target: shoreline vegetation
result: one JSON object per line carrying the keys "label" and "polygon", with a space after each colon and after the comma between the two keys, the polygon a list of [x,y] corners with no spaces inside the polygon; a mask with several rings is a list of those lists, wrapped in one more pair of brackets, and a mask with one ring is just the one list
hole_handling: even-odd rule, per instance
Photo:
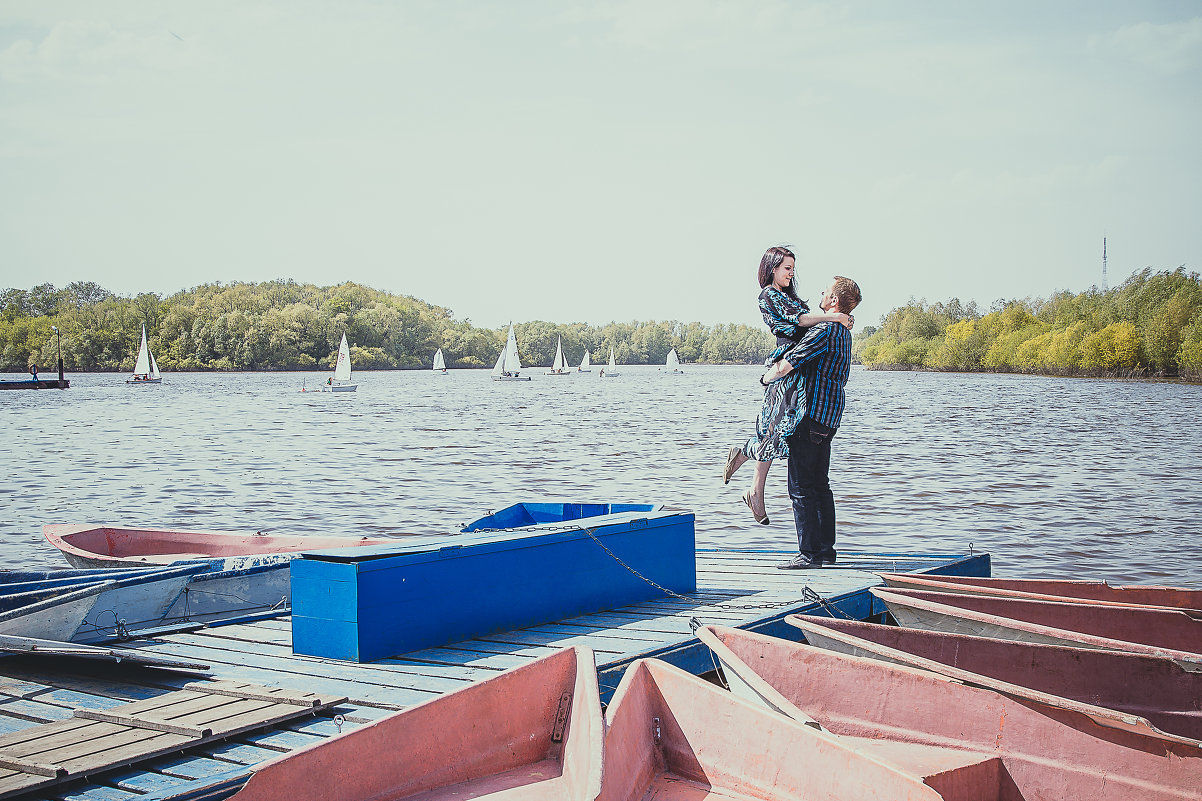
{"label": "shoreline vegetation", "polygon": [[1202,284],[1197,273],[1181,268],[1169,272],[1145,268],[1114,289],[1055,293],[1049,299],[999,300],[984,314],[971,302],[965,305],[958,299],[931,304],[915,300],[886,314],[879,326],[867,326],[854,337],[852,358],[872,370],[908,370],[961,372],[1024,373],[1054,376],[1136,378],[1177,378],[1202,383]]}
{"label": "shoreline vegetation", "polygon": [[[45,373],[58,362],[54,326],[59,328],[65,369],[72,372],[122,372],[133,368],[143,323],[161,371],[316,371],[332,369],[343,332],[351,343],[351,359],[356,370],[430,368],[435,351],[442,348],[448,368],[490,368],[505,343],[508,325],[495,329],[475,327],[469,320],[455,320],[452,310],[351,282],[325,287],[280,280],[261,283],[206,284],[163,297],[151,292],[123,298],[92,282],[74,282],[61,289],[45,283],[29,289],[0,289],[0,372],[26,372],[32,362]],[[682,361],[724,364],[761,364],[775,344],[763,326],[666,321],[611,323],[599,326],[534,321],[515,324],[522,362],[535,366],[552,364],[558,338],[571,365],[579,364],[587,346],[592,362],[605,362],[611,345],[620,364],[664,364],[669,351],[675,347]]]}

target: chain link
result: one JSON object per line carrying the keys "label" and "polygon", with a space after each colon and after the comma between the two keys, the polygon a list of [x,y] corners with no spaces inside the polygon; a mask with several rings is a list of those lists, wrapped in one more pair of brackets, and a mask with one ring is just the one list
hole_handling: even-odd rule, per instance
{"label": "chain link", "polygon": [[[853,619],[807,585],[803,590],[802,598],[782,601],[740,605],[723,602],[705,605],[724,610],[756,610],[775,609],[801,605],[806,602],[818,603],[829,611],[837,612],[848,619]],[[667,588],[647,577],[626,563],[595,536],[595,529],[583,528],[584,533],[617,563],[642,581],[671,597],[691,603],[705,603],[702,599],[683,595]],[[572,526],[573,530],[580,528]]]}

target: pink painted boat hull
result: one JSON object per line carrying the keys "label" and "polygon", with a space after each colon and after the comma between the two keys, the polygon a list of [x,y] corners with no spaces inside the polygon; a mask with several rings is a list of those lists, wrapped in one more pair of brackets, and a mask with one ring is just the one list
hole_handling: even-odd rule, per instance
{"label": "pink painted boat hull", "polygon": [[403,711],[257,767],[246,785],[232,797],[241,801],[372,801],[475,799],[549,801],[593,801],[600,790],[603,735],[600,703],[592,652],[583,648],[569,648]]}
{"label": "pink painted boat hull", "polygon": [[887,604],[891,614],[902,626],[1001,639],[1127,651],[1171,658],[1193,673],[1202,671],[1202,623],[1183,611],[1145,606],[1100,606],[1086,603],[1062,602],[905,590],[886,590],[874,587],[869,591]]}
{"label": "pink painted boat hull", "polygon": [[1108,605],[1112,604],[1141,605],[1191,610],[1197,617],[1202,615],[1202,591],[1174,587],[1147,585],[1113,586],[1101,581],[1081,581],[1046,579],[1015,579],[950,576],[921,574],[877,573],[890,589],[911,589],[1045,600],[1078,601]]}
{"label": "pink painted boat hull", "polygon": [[748,703],[715,686],[656,659],[634,662],[626,671],[608,709],[602,788],[597,801],[700,801],[704,799],[779,801],[850,801],[881,799],[936,801],[941,796],[919,780],[870,755],[857,752],[844,741]]}
{"label": "pink painted boat hull", "polygon": [[1019,642],[804,615],[789,615],[785,622],[800,628],[809,644],[851,655],[871,657],[928,670],[1000,691],[1053,703],[1059,698],[1112,711],[1127,718],[1121,725],[1155,735],[1167,734],[1202,742],[1202,673],[1189,673],[1170,659],[1124,652]]}
{"label": "pink painted boat hull", "polygon": [[144,566],[148,564],[168,564],[185,560],[225,558],[260,555],[293,554],[303,551],[396,543],[390,538],[356,538],[327,536],[267,535],[252,533],[203,531],[176,529],[149,529],[81,524],[49,524],[42,527],[45,538],[60,551],[71,565],[78,568],[90,568]]}
{"label": "pink painted boat hull", "polygon": [[731,685],[799,720],[809,720],[901,769],[920,777],[946,799],[1086,799],[1093,801],[1196,799],[1202,783],[1202,748],[1099,725],[1085,714],[959,683],[932,672],[837,653],[794,642],[724,627],[704,626],[697,634],[715,652]]}

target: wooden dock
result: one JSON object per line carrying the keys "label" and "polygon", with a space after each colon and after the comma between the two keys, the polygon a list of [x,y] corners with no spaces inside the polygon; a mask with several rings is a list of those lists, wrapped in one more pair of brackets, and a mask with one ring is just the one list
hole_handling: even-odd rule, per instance
{"label": "wooden dock", "polygon": [[[790,553],[746,550],[698,550],[697,557],[698,591],[686,597],[665,594],[663,599],[414,652],[363,664],[292,654],[290,616],[223,624],[126,643],[123,647],[155,655],[208,664],[213,679],[349,698],[341,705],[264,730],[249,732],[128,767],[102,772],[48,788],[33,797],[69,801],[119,801],[219,797],[221,787],[239,784],[253,765],[450,691],[568,645],[584,645],[595,651],[602,699],[608,701],[628,665],[640,658],[657,657],[700,676],[715,669],[709,652],[693,635],[693,624],[715,623],[799,639],[797,631],[783,622],[785,615],[802,612],[871,620],[885,611],[867,590],[881,583],[872,571],[990,575],[989,554],[935,555],[841,553],[838,566],[801,572],[775,569]],[[76,716],[76,709],[103,710],[177,691],[198,678],[197,674],[130,666],[20,656],[0,658],[0,735]]]}

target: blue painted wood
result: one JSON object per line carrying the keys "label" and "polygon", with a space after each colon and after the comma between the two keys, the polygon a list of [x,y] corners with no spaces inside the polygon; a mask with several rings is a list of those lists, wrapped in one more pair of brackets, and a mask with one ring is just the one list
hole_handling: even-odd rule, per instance
{"label": "blue painted wood", "polygon": [[634,513],[598,518],[590,537],[583,527],[527,530],[518,536],[447,540],[443,548],[422,544],[408,551],[394,545],[310,553],[292,562],[293,648],[296,653],[363,662],[586,613],[604,610],[656,597],[663,593],[621,566],[599,543],[649,579],[680,594],[696,590],[694,515],[660,512],[637,518]]}
{"label": "blue painted wood", "polygon": [[0,714],[0,735],[22,730],[39,724],[38,722],[12,717],[6,715]]}
{"label": "blue painted wood", "polygon": [[473,521],[462,528],[462,532],[467,533],[483,530],[489,531],[552,523],[558,523],[625,513],[648,513],[662,510],[663,504],[612,504],[590,503],[518,503]]}
{"label": "blue painted wood", "polygon": [[143,798],[142,794],[102,785],[92,785],[80,787],[75,783],[62,786],[48,788],[48,792],[52,793],[49,798],[59,801],[132,801],[132,799]]}
{"label": "blue painted wood", "polygon": [[[712,655],[693,637],[688,622],[693,618],[798,639],[801,632],[783,621],[794,612],[845,614],[862,619],[875,614],[874,599],[866,590],[880,581],[862,570],[903,568],[917,572],[956,569],[968,575],[989,573],[988,555],[840,555],[840,569],[799,576],[774,569],[790,552],[736,551],[696,552],[700,589],[687,601],[661,595],[653,600],[569,617],[412,652],[366,664],[294,655],[290,652],[289,618],[259,621],[135,642],[130,646],[213,664],[213,677],[351,696],[353,701],[334,710],[347,718],[344,731],[406,706],[437,697],[436,686],[455,686],[552,652],[563,642],[590,642],[606,646],[597,653],[599,686],[608,701],[627,667],[639,658],[659,658],[697,674],[714,671]],[[283,724],[277,730],[243,735],[227,744],[208,744],[175,763],[176,772],[216,771],[219,763],[229,764],[231,772],[192,780],[164,777],[162,761],[141,772],[161,777],[136,784],[141,787],[159,786],[138,799],[214,801],[229,797],[245,779],[248,766],[325,739],[338,730],[328,715]],[[14,696],[37,709],[52,708],[30,699],[63,689],[110,699],[155,694],[196,677],[154,672],[122,673],[121,667],[105,666],[89,678],[73,673],[42,676],[35,666],[5,671],[5,665],[21,664],[0,659],[0,693]],[[69,784],[54,791],[76,793],[79,801],[131,801],[133,793],[100,785]],[[434,605],[457,601],[458,587],[448,586],[427,601]],[[123,677],[152,675],[159,688],[121,682]],[[827,607],[803,596],[807,587],[825,599]],[[52,695],[48,699],[61,703],[68,695]],[[549,573],[548,580],[563,578]]]}

